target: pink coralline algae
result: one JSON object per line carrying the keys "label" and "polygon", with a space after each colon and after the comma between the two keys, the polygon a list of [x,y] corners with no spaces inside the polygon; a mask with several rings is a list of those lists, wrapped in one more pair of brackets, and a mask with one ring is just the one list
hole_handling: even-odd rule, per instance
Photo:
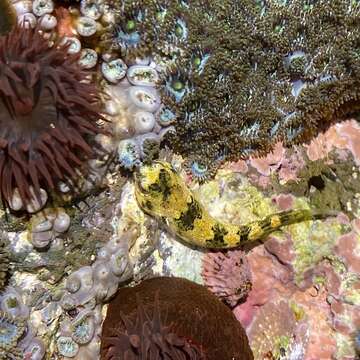
{"label": "pink coralline algae", "polygon": [[335,249],[336,254],[345,262],[348,264],[349,271],[360,274],[360,243],[359,239],[360,231],[360,219],[355,219],[352,224],[353,224],[354,231],[351,232],[344,235],[339,238],[338,243]]}
{"label": "pink coralline algae", "polygon": [[359,218],[344,225],[346,217],[342,217],[342,226],[352,226],[352,231],[339,237],[330,256],[324,256],[320,262],[305,270],[302,282],[295,282],[294,264],[297,256],[292,239],[287,233],[282,240],[275,237],[270,238],[266,243],[251,250],[247,256],[252,274],[252,288],[245,302],[236,306],[233,312],[246,329],[255,359],[330,360],[328,359],[345,360],[356,359],[355,337],[360,327],[360,255]]}
{"label": "pink coralline algae", "polygon": [[204,257],[203,261],[202,276],[205,284],[211,292],[231,307],[236,306],[241,301],[245,299],[251,288],[251,275],[248,262],[245,253],[240,250],[234,250],[234,251],[207,253]]}
{"label": "pink coralline algae", "polygon": [[341,150],[347,150],[351,152],[358,166],[360,163],[360,144],[359,140],[360,136],[360,125],[354,120],[349,120],[342,123],[337,124],[331,127],[323,134],[318,135],[307,147],[306,153],[310,160],[314,161],[316,160],[325,158],[331,150],[336,149],[339,154],[342,154]]}
{"label": "pink coralline algae", "polygon": [[274,147],[273,151],[265,157],[259,158],[250,157],[250,163],[252,167],[256,168],[259,173],[268,177],[271,173],[279,168],[284,157],[286,150],[279,141]]}
{"label": "pink coralline algae", "polygon": [[293,206],[295,198],[293,195],[289,194],[279,194],[281,195],[274,196],[272,199],[273,203],[275,203],[281,211],[283,211],[290,210]]}
{"label": "pink coralline algae", "polygon": [[328,156],[331,151],[335,151],[338,158],[346,160],[351,153],[356,164],[360,165],[360,143],[358,139],[360,138],[360,125],[354,120],[350,120],[331,126],[326,132],[321,133],[308,144],[296,146],[286,149],[280,141],[274,147],[273,151],[264,157],[252,157],[248,160],[241,160],[237,162],[227,164],[226,168],[248,175],[250,181],[262,188],[267,188],[271,184],[271,180],[275,175],[280,183],[286,183],[290,181],[299,181],[299,170],[303,169],[308,161],[324,160],[330,164],[332,160],[328,159]]}

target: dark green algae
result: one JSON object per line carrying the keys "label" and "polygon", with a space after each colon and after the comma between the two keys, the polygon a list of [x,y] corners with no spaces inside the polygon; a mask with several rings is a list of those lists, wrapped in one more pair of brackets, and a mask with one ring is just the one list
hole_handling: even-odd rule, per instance
{"label": "dark green algae", "polygon": [[350,156],[346,159],[339,158],[335,151],[331,151],[326,160],[322,159],[314,161],[309,161],[304,151],[303,155],[306,160],[306,164],[299,172],[297,176],[299,180],[290,180],[284,184],[280,184],[276,175],[272,178],[271,185],[268,190],[274,193],[288,193],[298,197],[306,197],[309,201],[312,207],[324,212],[331,211],[336,211],[345,213],[352,220],[360,210],[360,175],[358,167]]}
{"label": "dark green algae", "polygon": [[203,0],[185,1],[168,0],[120,1],[112,0],[109,5],[117,15],[116,25],[105,34],[102,42],[130,62],[138,57],[153,56],[157,62],[167,61],[167,66],[159,86],[164,104],[176,117],[176,132],[168,135],[167,142],[171,149],[185,157],[195,176],[202,176],[192,164],[201,165],[205,176],[214,174],[213,168],[228,160],[236,160],[254,155],[263,156],[271,150],[276,141],[281,140],[288,146],[308,141],[335,122],[359,115],[360,43],[360,2],[352,0],[311,0],[265,1],[243,0],[207,1]]}

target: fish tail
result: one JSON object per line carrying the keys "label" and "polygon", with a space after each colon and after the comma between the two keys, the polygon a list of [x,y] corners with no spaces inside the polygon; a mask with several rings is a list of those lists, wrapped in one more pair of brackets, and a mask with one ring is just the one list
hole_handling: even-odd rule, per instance
{"label": "fish tail", "polygon": [[240,226],[239,235],[240,239],[240,243],[252,241],[260,240],[266,237],[273,232],[278,230],[284,226],[312,220],[318,220],[325,219],[332,216],[336,216],[337,213],[333,212],[319,212],[308,209],[301,209],[299,210],[290,210],[277,213],[269,215],[262,219],[251,223]]}

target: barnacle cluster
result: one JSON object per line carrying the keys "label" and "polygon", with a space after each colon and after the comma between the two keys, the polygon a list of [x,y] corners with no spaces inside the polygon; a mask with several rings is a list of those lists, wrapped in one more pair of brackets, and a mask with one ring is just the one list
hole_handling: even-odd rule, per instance
{"label": "barnacle cluster", "polygon": [[160,89],[165,111],[176,118],[175,125],[176,131],[167,138],[172,149],[190,159],[188,168],[201,181],[215,173],[212,169],[227,160],[235,160],[255,154],[262,155],[270,151],[278,139],[289,145],[307,141],[334,122],[358,115],[359,105],[358,83],[360,64],[359,50],[360,36],[358,32],[360,5],[357,1],[305,1],[301,0],[271,1],[230,0],[209,2],[204,0],[186,1],[111,1],[116,16],[114,25],[105,37],[114,51],[118,51],[125,60],[150,57],[162,67]]}
{"label": "barnacle cluster", "polygon": [[53,241],[62,242],[59,236],[67,231],[70,225],[70,218],[63,208],[48,208],[43,211],[34,215],[31,219],[30,224],[31,230],[30,241],[36,249],[45,249]]}

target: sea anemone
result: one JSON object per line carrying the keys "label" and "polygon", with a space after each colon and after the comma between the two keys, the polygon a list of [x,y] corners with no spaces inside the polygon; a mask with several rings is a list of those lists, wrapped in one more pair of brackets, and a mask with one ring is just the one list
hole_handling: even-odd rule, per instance
{"label": "sea anemone", "polygon": [[[116,336],[105,338],[109,345],[109,349],[106,355],[105,359],[113,359],[118,355],[123,353],[126,357],[132,354],[134,358],[159,358],[178,359],[205,359],[204,353],[195,345],[181,337],[171,330],[171,325],[165,325],[166,319],[162,319],[160,308],[158,293],[154,301],[154,307],[152,317],[150,312],[142,304],[138,295],[137,302],[138,306],[137,313],[137,317],[134,322],[124,314],[120,313],[121,320],[126,327],[125,332],[118,333]],[[140,355],[141,357],[135,356]]]}
{"label": "sea anemone", "polygon": [[89,81],[89,73],[82,70],[78,63],[79,55],[68,55],[68,46],[56,43],[52,46],[43,37],[38,29],[27,29],[17,24],[9,34],[0,37],[0,197],[7,206],[11,201],[16,187],[23,202],[27,202],[34,197],[40,199],[40,187],[56,190],[60,181],[67,184],[72,188],[81,175],[86,173],[87,160],[95,154],[90,144],[90,138],[101,132],[98,122],[101,118],[98,91],[95,84]]}
{"label": "sea anemone", "polygon": [[5,0],[1,0],[0,3],[0,35],[5,33],[9,31],[14,24],[16,20],[16,15],[15,11],[10,2],[11,1]]}
{"label": "sea anemone", "polygon": [[244,252],[240,250],[233,250],[235,251],[209,253],[204,256],[203,263],[202,276],[206,285],[209,289],[213,293],[231,307],[235,307],[239,302],[245,298],[251,289],[251,273],[249,265]]}
{"label": "sea anemone", "polygon": [[103,325],[101,352],[101,359],[145,359],[149,360],[162,359],[205,359],[209,360],[233,358],[247,360],[253,358],[245,332],[230,310],[204,287],[181,278],[161,277],[143,281],[140,285],[133,287],[121,288],[114,299],[110,303],[105,321]]}
{"label": "sea anemone", "polygon": [[13,319],[5,313],[1,311],[0,314],[0,355],[2,355],[2,351],[9,353],[20,351],[17,349],[18,341],[22,336],[25,330],[25,323],[23,320]]}

